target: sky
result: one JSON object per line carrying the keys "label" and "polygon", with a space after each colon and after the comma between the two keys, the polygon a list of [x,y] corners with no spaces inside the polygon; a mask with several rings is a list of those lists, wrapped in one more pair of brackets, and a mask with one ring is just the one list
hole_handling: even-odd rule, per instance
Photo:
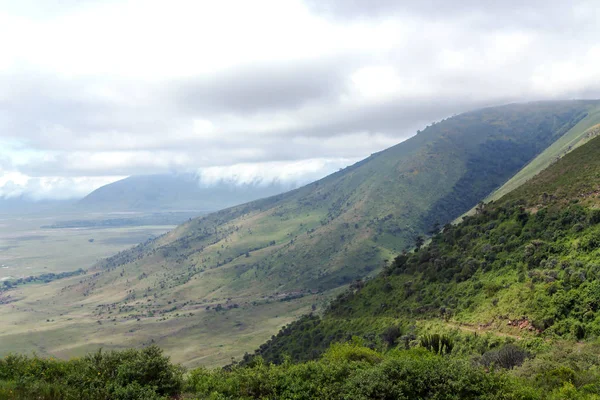
{"label": "sky", "polygon": [[423,0],[418,2],[389,0],[192,0],[133,0],[111,1],[77,0],[0,0],[0,197],[26,196],[35,199],[75,199],[104,184],[135,174],[195,171],[208,183],[222,179],[299,181],[318,178],[402,141],[430,123],[470,109],[511,102],[551,99],[600,98],[600,3],[596,1],[533,0],[527,1]]}

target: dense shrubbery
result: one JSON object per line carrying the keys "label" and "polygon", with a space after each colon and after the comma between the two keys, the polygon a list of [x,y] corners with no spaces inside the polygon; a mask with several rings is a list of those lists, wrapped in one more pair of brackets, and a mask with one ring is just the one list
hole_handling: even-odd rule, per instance
{"label": "dense shrubbery", "polygon": [[98,351],[83,358],[66,361],[36,357],[13,355],[0,359],[0,399],[22,399],[65,400],[69,399],[128,400],[132,399],[147,400],[168,398],[181,392],[183,381],[183,369],[170,363],[169,358],[162,355],[162,351],[156,345],[139,350],[131,350],[107,352]]}
{"label": "dense shrubbery", "polygon": [[[261,357],[255,357],[244,366],[232,366],[222,369],[199,368],[191,371],[184,379],[182,367],[171,364],[157,347],[106,353],[98,352],[79,359],[68,361],[11,355],[0,360],[0,399],[37,399],[142,400],[183,398],[190,399],[508,399],[573,399],[598,400],[600,388],[600,357],[596,347],[577,348],[561,345],[534,357],[515,345],[509,344],[474,358],[468,355],[435,354],[420,346],[405,351],[402,345],[384,352],[364,347],[362,339],[354,338],[350,342],[334,344],[317,360],[293,364],[289,358],[279,365],[265,363]],[[438,342],[455,340],[445,335],[437,335]],[[484,342],[471,342],[473,351]],[[432,343],[434,334],[426,339]]]}
{"label": "dense shrubbery", "polygon": [[503,373],[486,373],[483,369],[465,361],[438,356],[422,350],[393,350],[384,354],[350,343],[333,345],[320,360],[297,364],[265,365],[259,357],[248,367],[237,367],[230,371],[199,369],[192,371],[187,383],[189,391],[198,394],[201,399],[250,399],[254,398],[307,399],[472,399],[534,399],[539,398],[532,389],[524,386]]}
{"label": "dense shrubbery", "polygon": [[[341,316],[365,309],[365,297],[371,299],[370,312],[380,314],[408,314],[425,313],[430,316],[448,317],[471,314],[478,309],[497,310],[497,314],[488,317],[502,317],[504,310],[515,312],[508,318],[518,318],[526,314],[536,330],[559,336],[581,339],[600,336],[600,262],[598,258],[600,226],[596,221],[597,210],[574,205],[564,208],[546,207],[533,214],[526,212],[518,203],[493,207],[489,207],[480,215],[468,218],[463,224],[447,227],[444,233],[434,237],[432,243],[418,252],[397,257],[385,274],[370,285],[382,287],[388,285],[394,287],[394,294],[386,296],[387,308],[377,310],[373,288],[366,287],[364,293],[347,293],[343,300],[332,304],[332,313]],[[509,308],[510,302],[519,306]]]}

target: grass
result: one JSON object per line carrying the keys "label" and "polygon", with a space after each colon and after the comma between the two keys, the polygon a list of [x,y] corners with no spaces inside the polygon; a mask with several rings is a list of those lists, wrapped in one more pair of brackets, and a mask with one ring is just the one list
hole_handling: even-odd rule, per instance
{"label": "grass", "polygon": [[0,353],[16,346],[20,349],[43,347],[44,354],[76,355],[90,348],[85,343],[113,348],[141,345],[153,340],[186,365],[227,363],[232,356],[239,357],[246,351],[250,351],[285,324],[360,277],[372,276],[404,248],[412,246],[416,235],[425,233],[437,222],[443,224],[467,210],[513,174],[578,121],[589,102],[548,102],[490,108],[460,115],[430,126],[411,139],[310,185],[287,193],[228,209],[193,220],[160,237],[103,260],[85,276],[37,287],[24,287],[4,294],[11,302],[0,310],[0,319],[12,321],[0,330]]}
{"label": "grass", "polygon": [[595,106],[591,106],[587,116],[569,130],[566,134],[561,137],[521,170],[500,188],[487,197],[486,201],[492,201],[497,200],[525,183],[550,165],[565,154],[571,151],[585,143],[591,138],[585,136],[600,123],[600,107]]}
{"label": "grass", "polygon": [[[90,267],[100,259],[109,256],[150,238],[158,236],[173,228],[173,225],[123,227],[109,228],[63,229],[44,229],[39,227],[60,219],[60,216],[42,215],[30,215],[28,216],[4,216],[0,221],[0,280],[12,277],[23,277],[53,272],[65,272]],[[83,214],[77,217],[86,218]]]}
{"label": "grass", "polygon": [[[78,283],[79,277],[42,285],[30,285],[11,291],[11,296],[20,300],[0,308],[0,318],[3,322],[0,328],[0,355],[16,352],[26,354],[34,351],[39,355],[65,358],[81,356],[98,348],[121,349],[153,343],[165,349],[172,359],[187,366],[204,365],[221,365],[231,362],[231,357],[239,357],[243,349],[253,349],[265,341],[282,326],[310,310],[311,305],[320,302],[320,296],[313,295],[290,301],[269,300],[255,305],[248,303],[243,296],[233,300],[241,302],[239,308],[224,311],[206,310],[208,304],[215,306],[218,302],[205,300],[200,293],[196,293],[198,304],[178,305],[175,311],[151,317],[145,316],[139,320],[132,313],[116,312],[98,314],[98,306],[117,298],[118,290],[108,292],[103,296],[88,298],[59,290],[64,286]],[[135,307],[143,307],[141,300]]]}

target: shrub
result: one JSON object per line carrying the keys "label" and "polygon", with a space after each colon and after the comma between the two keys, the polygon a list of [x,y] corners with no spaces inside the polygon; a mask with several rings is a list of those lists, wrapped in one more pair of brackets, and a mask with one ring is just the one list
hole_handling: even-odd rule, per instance
{"label": "shrub", "polygon": [[454,343],[452,338],[446,335],[434,334],[428,334],[421,337],[421,346],[434,353],[435,354],[450,354],[454,346]]}
{"label": "shrub", "polygon": [[384,331],[381,335],[382,340],[386,343],[388,347],[393,347],[396,345],[398,338],[402,335],[402,331],[399,326],[394,325],[387,328]]}
{"label": "shrub", "polygon": [[183,368],[177,365],[173,365],[157,346],[152,346],[139,350],[134,349],[122,351],[103,352],[100,350],[81,359],[65,361],[46,358],[9,355],[0,360],[0,393],[13,391],[14,396],[1,398],[29,399],[33,398],[45,400],[64,399],[109,399],[120,400],[147,399],[151,400],[180,395],[183,383]]}
{"label": "shrub", "polygon": [[480,360],[481,364],[487,367],[495,366],[506,369],[511,369],[522,364],[528,356],[528,352],[512,344],[508,344],[498,350],[492,350],[484,353]]}

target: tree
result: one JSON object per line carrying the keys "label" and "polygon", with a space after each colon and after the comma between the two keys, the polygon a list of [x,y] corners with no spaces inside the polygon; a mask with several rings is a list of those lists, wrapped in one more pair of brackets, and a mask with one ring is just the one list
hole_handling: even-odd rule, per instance
{"label": "tree", "polygon": [[415,242],[415,246],[417,251],[423,246],[425,241],[423,237],[420,235],[416,237]]}
{"label": "tree", "polygon": [[483,214],[485,206],[485,203],[482,201],[480,201],[477,205],[475,209],[476,214],[479,215]]}
{"label": "tree", "polygon": [[398,326],[394,325],[389,327],[383,332],[381,336],[382,340],[386,343],[388,347],[392,347],[396,345],[397,340],[402,334],[401,330]]}
{"label": "tree", "polygon": [[430,235],[434,235],[440,232],[441,228],[441,226],[439,222],[436,222],[431,229],[429,233]]}

